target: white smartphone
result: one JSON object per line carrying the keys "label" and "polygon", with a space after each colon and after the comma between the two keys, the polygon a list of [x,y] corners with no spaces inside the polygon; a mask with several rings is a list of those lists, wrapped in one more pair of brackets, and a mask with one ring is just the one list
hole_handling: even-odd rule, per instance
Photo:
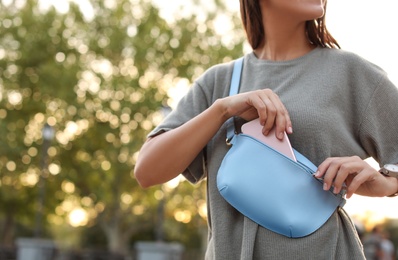
{"label": "white smartphone", "polygon": [[263,127],[260,123],[258,118],[248,122],[242,125],[241,129],[242,133],[253,137],[269,146],[291,159],[297,161],[286,132],[284,132],[284,138],[280,141],[275,135],[275,126],[266,137],[262,132]]}

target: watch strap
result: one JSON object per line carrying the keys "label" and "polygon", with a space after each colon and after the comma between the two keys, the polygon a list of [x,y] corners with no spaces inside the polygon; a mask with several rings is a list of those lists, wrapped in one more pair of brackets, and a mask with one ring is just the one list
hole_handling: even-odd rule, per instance
{"label": "watch strap", "polygon": [[[383,167],[378,171],[381,173],[381,174],[387,177],[393,177],[398,178],[397,173],[393,172],[390,171]],[[398,191],[392,194],[387,196],[388,197],[394,197],[398,196]]]}

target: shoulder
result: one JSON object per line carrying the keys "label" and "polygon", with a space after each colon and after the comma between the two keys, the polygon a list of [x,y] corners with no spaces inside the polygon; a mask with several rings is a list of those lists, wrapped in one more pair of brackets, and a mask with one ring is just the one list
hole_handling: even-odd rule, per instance
{"label": "shoulder", "polygon": [[196,81],[200,83],[205,83],[210,81],[211,82],[217,80],[224,79],[228,74],[232,75],[233,65],[235,61],[236,60],[232,60],[227,62],[214,65],[206,70]]}
{"label": "shoulder", "polygon": [[341,49],[322,48],[320,52],[324,59],[329,61],[334,62],[338,65],[344,67],[342,68],[348,69],[352,72],[365,72],[377,74],[381,75],[386,73],[385,71],[377,65],[357,54],[356,53]]}
{"label": "shoulder", "polygon": [[199,86],[207,95],[213,97],[210,99],[214,100],[221,97],[228,95],[229,86],[231,81],[232,74],[234,63],[237,60],[234,60],[218,64],[211,67],[204,72],[194,83]]}
{"label": "shoulder", "polygon": [[358,86],[362,90],[367,89],[372,92],[376,88],[381,85],[390,84],[387,73],[380,67],[372,62],[355,53],[349,51],[338,49],[332,49],[326,48],[321,50],[322,62],[325,62],[329,64],[329,68],[333,70],[340,78],[346,80],[350,86]]}

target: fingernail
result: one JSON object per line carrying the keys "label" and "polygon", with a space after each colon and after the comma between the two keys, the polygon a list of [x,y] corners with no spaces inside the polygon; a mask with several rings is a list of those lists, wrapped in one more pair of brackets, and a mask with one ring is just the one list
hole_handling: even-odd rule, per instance
{"label": "fingernail", "polygon": [[318,172],[317,170],[314,175],[316,178],[319,178],[320,174],[319,170]]}
{"label": "fingernail", "polygon": [[283,132],[280,132],[278,135],[279,140],[280,139],[283,139],[284,135]]}
{"label": "fingernail", "polygon": [[323,188],[325,191],[329,190],[328,187],[327,183],[324,183]]}
{"label": "fingernail", "polygon": [[338,189],[335,187],[334,186],[333,192],[334,194],[338,194]]}
{"label": "fingernail", "polygon": [[291,134],[293,133],[293,131],[292,127],[288,127],[288,133]]}

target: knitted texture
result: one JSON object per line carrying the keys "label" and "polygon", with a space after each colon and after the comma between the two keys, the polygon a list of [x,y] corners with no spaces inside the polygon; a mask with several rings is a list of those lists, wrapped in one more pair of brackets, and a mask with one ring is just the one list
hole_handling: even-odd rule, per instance
{"label": "knitted texture", "polygon": [[[336,49],[318,48],[302,57],[288,61],[267,61],[257,59],[253,53],[245,55],[240,92],[269,88],[276,92],[289,112],[292,121],[294,133],[289,137],[293,147],[317,165],[327,158],[333,156],[351,156],[356,155],[364,159],[371,156],[382,163],[398,163],[398,140],[397,136],[398,122],[398,91],[380,68],[354,54]],[[257,225],[241,215],[222,198],[216,187],[216,175],[221,162],[228,148],[225,144],[226,129],[225,124],[192,163],[184,173],[188,180],[194,183],[206,178],[208,186],[209,242],[205,259],[295,259],[336,259],[343,260],[364,259],[362,247],[353,224],[343,209],[337,210],[324,226],[310,236],[298,239],[292,239],[276,234]],[[204,111],[217,99],[228,96],[233,62],[212,67],[194,83],[188,94],[181,100],[177,108],[149,136],[153,136],[177,127]],[[245,121],[237,118],[235,126],[240,127]]]}

